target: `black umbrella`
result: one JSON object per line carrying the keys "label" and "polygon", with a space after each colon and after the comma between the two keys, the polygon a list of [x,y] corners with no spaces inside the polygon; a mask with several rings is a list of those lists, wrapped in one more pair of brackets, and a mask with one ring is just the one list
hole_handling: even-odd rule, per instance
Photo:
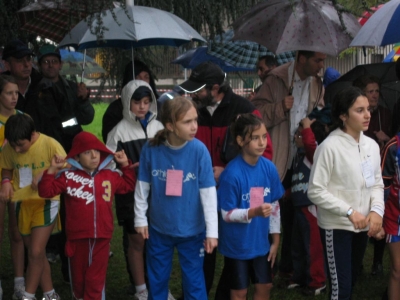
{"label": "black umbrella", "polygon": [[345,88],[351,86],[354,80],[363,75],[374,75],[380,79],[381,87],[380,92],[381,96],[380,103],[392,110],[395,103],[400,96],[400,83],[396,75],[395,68],[395,63],[375,63],[373,64],[359,65],[354,68],[326,87],[325,94],[325,103],[331,103],[335,97],[336,93]]}

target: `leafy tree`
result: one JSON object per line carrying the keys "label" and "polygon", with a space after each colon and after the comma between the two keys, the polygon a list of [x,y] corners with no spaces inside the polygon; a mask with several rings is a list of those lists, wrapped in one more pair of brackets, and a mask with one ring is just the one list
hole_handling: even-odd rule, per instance
{"label": "leafy tree", "polygon": [[[151,0],[131,0],[136,5],[148,6],[158,8],[175,14],[180,17],[205,36],[211,39],[217,34],[221,33],[237,18],[262,0]],[[4,45],[13,38],[19,38],[27,42],[31,42],[36,48],[40,46],[37,41],[36,35],[26,33],[20,29],[20,23],[16,12],[23,7],[35,1],[33,0],[0,0],[0,45]],[[73,26],[72,18],[77,15],[83,19],[85,16],[89,16],[95,12],[101,11],[113,7],[113,0],[36,0],[39,1],[50,1],[59,3],[69,8],[70,16],[70,20],[69,28]],[[120,82],[123,68],[127,61],[129,61],[131,55],[130,51],[122,51],[118,49],[101,49],[100,52],[111,79],[117,78],[117,83]],[[362,12],[379,3],[387,2],[387,0],[331,0],[339,12],[345,11],[349,11],[356,15],[361,15]],[[140,49],[135,49],[135,57],[138,57],[150,65],[153,69],[159,67],[155,58],[161,55],[163,51],[172,51],[169,49],[163,49],[159,47],[148,47]],[[92,28],[97,35],[101,37],[102,24],[97,28]],[[122,7],[126,4],[122,2]],[[344,9],[339,6],[343,5]],[[118,60],[114,59],[118,56]],[[88,19],[91,21],[92,17]]]}

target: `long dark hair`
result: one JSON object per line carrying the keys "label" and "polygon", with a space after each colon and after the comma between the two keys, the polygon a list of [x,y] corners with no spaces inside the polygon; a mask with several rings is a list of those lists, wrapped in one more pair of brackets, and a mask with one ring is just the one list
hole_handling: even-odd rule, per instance
{"label": "long dark hair", "polygon": [[331,129],[333,130],[338,128],[343,129],[344,127],[343,121],[339,117],[344,114],[347,115],[350,108],[355,102],[359,96],[366,96],[364,92],[360,88],[356,87],[349,87],[344,89],[337,93],[333,101],[332,106],[331,114],[332,118],[332,125]]}
{"label": "long dark hair", "polygon": [[236,137],[240,136],[244,142],[247,136],[251,136],[253,132],[254,131],[258,129],[264,124],[262,119],[251,113],[243,113],[245,114],[240,114],[235,117],[234,118],[230,127],[231,133],[231,134],[233,138],[234,145],[240,149],[242,148],[237,142]]}

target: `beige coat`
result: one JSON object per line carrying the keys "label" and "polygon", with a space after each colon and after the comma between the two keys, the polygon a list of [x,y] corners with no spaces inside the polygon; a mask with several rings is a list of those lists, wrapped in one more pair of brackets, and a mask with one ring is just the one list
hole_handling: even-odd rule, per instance
{"label": "beige coat", "polygon": [[[269,132],[271,139],[274,153],[273,162],[277,167],[281,180],[283,180],[290,163],[290,117],[289,112],[284,112],[282,103],[285,97],[289,95],[289,76],[288,71],[291,61],[272,70],[268,75],[257,94],[251,101],[260,112]],[[309,114],[318,102],[318,106],[324,106],[323,96],[324,90],[321,79],[318,76],[311,79],[308,107]]]}

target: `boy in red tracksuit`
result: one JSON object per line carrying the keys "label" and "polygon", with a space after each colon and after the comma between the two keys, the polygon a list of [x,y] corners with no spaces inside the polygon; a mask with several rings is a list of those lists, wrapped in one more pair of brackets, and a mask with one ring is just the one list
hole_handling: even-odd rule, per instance
{"label": "boy in red tracksuit", "polygon": [[[65,251],[70,260],[71,280],[74,299],[100,300],[104,291],[105,281],[109,255],[109,249],[113,231],[113,219],[112,202],[115,193],[122,194],[134,191],[136,180],[135,174],[123,150],[114,154],[92,134],[87,132],[82,132],[74,137],[71,149],[66,158],[66,162],[70,164],[70,168],[61,170],[65,162],[63,157],[56,156],[52,159],[51,166],[43,175],[38,188],[40,196],[48,198],[61,193],[65,194],[66,216],[66,228],[67,242]],[[114,157],[121,168],[122,174],[118,171],[105,168]]]}

